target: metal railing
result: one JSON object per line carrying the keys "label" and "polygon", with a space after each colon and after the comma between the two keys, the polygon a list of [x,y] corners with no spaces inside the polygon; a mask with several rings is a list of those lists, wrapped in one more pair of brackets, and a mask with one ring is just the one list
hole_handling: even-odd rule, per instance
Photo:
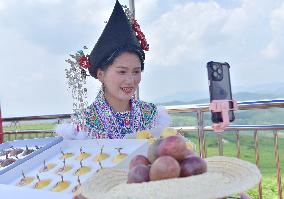
{"label": "metal railing", "polygon": [[[259,144],[258,133],[260,130],[265,131],[273,131],[274,141],[274,151],[276,171],[277,181],[278,198],[283,199],[282,190],[281,176],[279,154],[279,135],[277,131],[284,130],[284,124],[270,125],[230,125],[224,130],[229,131],[236,131],[236,146],[237,152],[236,156],[240,159],[240,131],[253,131],[254,135],[255,156],[256,164],[260,169],[260,161]],[[204,127],[204,113],[209,111],[209,104],[200,104],[198,105],[190,105],[168,106],[166,108],[169,113],[196,112],[197,116],[197,126],[195,127],[191,126],[187,127],[175,127],[183,132],[194,131],[192,132],[198,131],[199,147],[200,157],[207,157],[206,142],[205,136],[205,132],[212,132],[213,130],[211,126]],[[284,99],[277,99],[273,100],[266,100],[250,101],[238,102],[238,110],[256,110],[263,109],[280,108],[284,108]],[[221,133],[217,133],[217,138],[219,153],[219,155],[223,155],[223,139]],[[258,186],[258,198],[261,199],[263,198],[262,189],[262,182],[260,182]]]}
{"label": "metal railing", "polygon": [[[259,144],[259,131],[272,131],[274,139],[274,150],[276,173],[277,178],[278,198],[283,199],[282,194],[281,174],[280,170],[279,151],[279,136],[278,132],[281,130],[284,130],[284,124],[274,124],[270,125],[230,125],[224,130],[236,132],[236,157],[240,158],[240,145],[241,147],[240,138],[240,132],[247,131],[253,131],[253,136],[255,152],[255,162],[258,167],[260,166],[259,159],[260,161]],[[201,157],[207,157],[206,142],[205,136],[207,132],[211,132],[214,130],[209,126],[204,126],[204,113],[209,111],[209,104],[197,104],[195,105],[189,105],[167,106],[164,108],[170,113],[196,113],[197,121],[197,126],[190,126],[174,127],[184,132],[197,132],[198,136],[198,144],[199,152]],[[268,100],[248,101],[238,102],[238,110],[256,110],[263,109],[280,108],[284,108],[284,99],[276,99],[272,100]],[[61,120],[70,118],[70,114],[62,114],[60,115],[52,115],[36,116],[22,117],[4,118],[2,122],[7,122],[18,123],[24,121],[47,120],[56,120],[59,122]],[[24,131],[20,130],[5,132],[6,135],[13,136],[17,139],[18,138],[22,138],[26,135],[30,135],[32,137],[39,135],[44,136],[48,134],[51,135],[54,133],[52,128],[49,130],[34,130]],[[218,133],[217,138],[219,155],[223,155],[223,141],[222,134]],[[262,199],[262,182],[260,182],[258,186],[258,191],[259,195],[258,198]]]}
{"label": "metal railing", "polygon": [[[225,129],[228,131],[235,132],[236,138],[236,158],[240,158],[241,151],[240,149],[241,145],[240,138],[240,132],[245,131],[253,131],[253,139],[255,151],[255,162],[258,168],[260,168],[260,158],[259,135],[259,131],[272,131],[274,139],[274,150],[275,162],[277,182],[278,196],[279,199],[283,198],[281,178],[280,162],[279,157],[279,135],[277,131],[284,130],[284,124],[279,124],[275,125],[231,125]],[[191,126],[187,127],[181,126],[183,127],[174,127],[178,130],[182,132],[193,132],[200,131],[198,136],[199,138],[199,148],[200,156],[207,157],[206,140],[205,138],[206,132],[213,132],[212,126],[207,126],[203,128],[203,133],[196,127]],[[223,137],[222,133],[217,133],[218,151],[219,155],[223,156],[224,151],[223,142]],[[261,199],[263,198],[262,189],[262,180],[258,186],[258,194],[259,194],[258,198]]]}

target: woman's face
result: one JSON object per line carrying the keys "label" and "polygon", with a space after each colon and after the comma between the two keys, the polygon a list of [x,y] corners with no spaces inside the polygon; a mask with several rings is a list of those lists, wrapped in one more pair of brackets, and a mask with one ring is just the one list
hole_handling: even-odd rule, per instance
{"label": "woman's face", "polygon": [[105,92],[105,96],[108,100],[113,101],[129,101],[129,100],[135,92],[141,80],[141,64],[140,60],[136,54],[128,52],[124,52],[114,59],[113,63],[104,71],[99,69],[98,72],[98,79],[104,84]]}

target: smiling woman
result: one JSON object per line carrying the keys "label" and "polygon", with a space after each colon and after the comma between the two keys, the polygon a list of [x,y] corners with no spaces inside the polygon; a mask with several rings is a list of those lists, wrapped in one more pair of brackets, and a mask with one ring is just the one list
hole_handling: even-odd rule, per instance
{"label": "smiling woman", "polygon": [[117,0],[115,6],[103,32],[89,56],[82,54],[77,60],[85,77],[87,76],[84,69],[88,69],[91,76],[97,79],[101,82],[102,86],[94,102],[83,111],[83,122],[78,123],[72,122],[76,125],[61,125],[57,127],[57,133],[67,138],[107,138],[112,139],[123,138],[128,134],[134,133],[138,131],[146,130],[156,128],[162,128],[168,126],[170,119],[166,112],[163,108],[158,108],[156,105],[139,100],[135,97],[135,93],[141,80],[141,73],[144,69],[144,65],[145,55],[144,50],[150,49],[144,35],[141,31],[138,23],[129,12],[129,10],[124,11],[123,8]]}
{"label": "smiling woman", "polygon": [[122,54],[115,58],[114,62],[106,70],[98,69],[98,78],[100,81],[102,83],[106,99],[112,107],[116,112],[123,111],[130,111],[130,105],[129,100],[133,95],[139,84],[141,80],[141,64],[138,56],[134,53],[127,52],[123,52]]}

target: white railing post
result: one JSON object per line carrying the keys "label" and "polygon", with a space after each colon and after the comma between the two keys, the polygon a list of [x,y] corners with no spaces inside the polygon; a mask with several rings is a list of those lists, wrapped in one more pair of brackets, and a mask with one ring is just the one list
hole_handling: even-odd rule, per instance
{"label": "white railing post", "polygon": [[[134,0],[129,0],[129,8],[133,15],[133,16],[135,20],[135,4]],[[135,94],[137,100],[138,98],[139,100],[139,86],[138,86]]]}
{"label": "white railing post", "polygon": [[1,145],[4,141],[4,134],[2,122],[3,122],[2,118],[1,109],[1,102],[0,104],[0,143]]}

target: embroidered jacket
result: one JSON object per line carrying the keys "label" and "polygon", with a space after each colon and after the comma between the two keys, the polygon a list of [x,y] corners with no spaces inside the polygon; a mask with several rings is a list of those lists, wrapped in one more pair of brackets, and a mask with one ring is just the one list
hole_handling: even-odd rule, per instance
{"label": "embroidered jacket", "polygon": [[102,89],[96,98],[95,102],[90,105],[87,109],[85,113],[85,129],[88,133],[89,137],[96,138],[100,138],[119,139],[123,138],[127,134],[134,133],[138,131],[145,130],[153,128],[157,125],[157,121],[158,117],[156,105],[139,100],[136,100],[133,96],[130,100],[131,104],[131,110],[124,112],[114,112],[111,107],[108,103],[105,98]]}

